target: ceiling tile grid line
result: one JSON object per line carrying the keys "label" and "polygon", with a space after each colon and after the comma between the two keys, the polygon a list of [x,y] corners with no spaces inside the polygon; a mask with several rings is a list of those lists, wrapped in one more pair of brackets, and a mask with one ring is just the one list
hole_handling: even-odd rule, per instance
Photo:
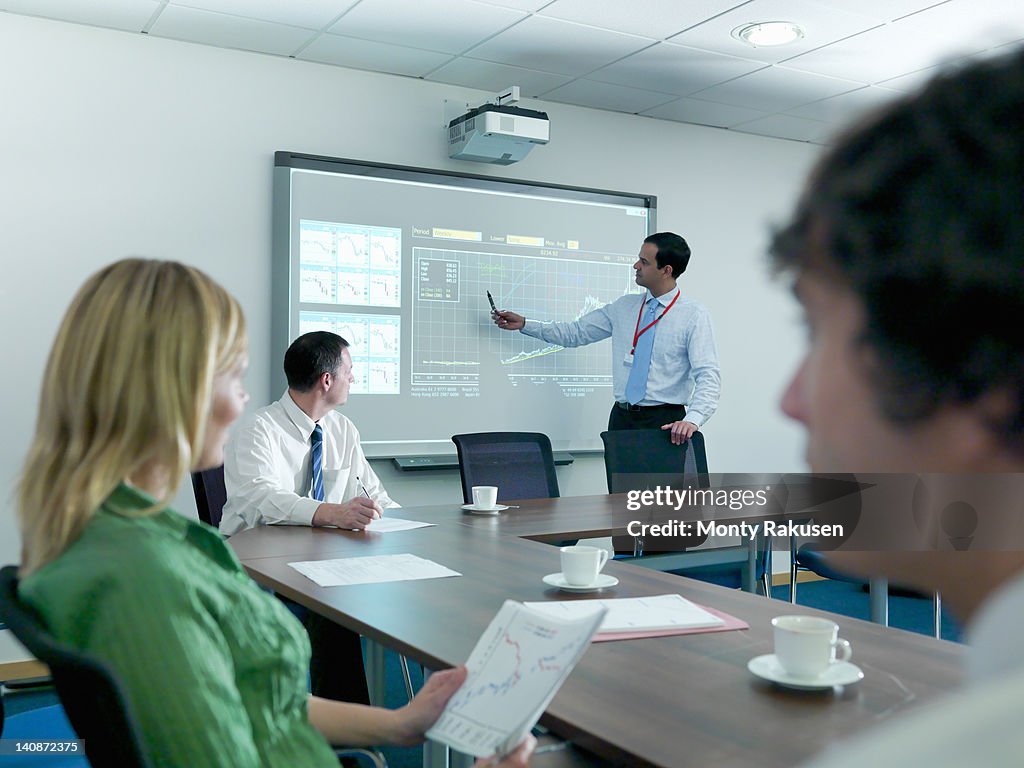
{"label": "ceiling tile grid line", "polygon": [[[1018,0],[861,0],[855,5],[841,0],[581,0],[196,0],[0,0],[0,24],[8,12],[133,33],[416,78],[489,92],[522,83],[524,97],[816,143],[826,142],[826,130],[917,87],[937,72],[968,57],[997,55],[1024,40],[1024,14]],[[731,34],[742,22],[789,18],[805,27],[805,38],[791,47],[751,48]]]}

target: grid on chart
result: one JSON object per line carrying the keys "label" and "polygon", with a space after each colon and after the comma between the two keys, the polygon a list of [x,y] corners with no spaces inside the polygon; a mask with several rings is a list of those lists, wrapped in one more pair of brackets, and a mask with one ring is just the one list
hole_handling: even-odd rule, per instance
{"label": "grid on chart", "polygon": [[465,383],[473,383],[484,356],[494,356],[509,377],[549,378],[565,383],[611,386],[608,342],[567,350],[521,334],[500,332],[491,323],[486,291],[490,290],[499,308],[508,308],[539,321],[571,321],[636,289],[629,264],[590,260],[583,256],[570,259],[541,255],[518,255],[457,250],[413,248],[413,287],[412,384],[428,384],[453,374],[464,374]]}

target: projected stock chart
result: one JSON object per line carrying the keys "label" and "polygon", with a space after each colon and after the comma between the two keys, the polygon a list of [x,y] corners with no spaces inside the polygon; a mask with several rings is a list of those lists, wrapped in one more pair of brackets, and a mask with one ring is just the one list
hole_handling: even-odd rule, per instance
{"label": "projected stock chart", "polygon": [[483,365],[499,364],[504,375],[511,377],[548,378],[561,383],[611,386],[607,346],[602,343],[568,350],[518,333],[481,333],[481,324],[488,324],[490,309],[485,292],[490,291],[498,307],[510,309],[538,321],[572,321],[636,289],[630,265],[581,258],[413,248],[414,291],[413,295],[412,384],[446,382],[475,383]]}

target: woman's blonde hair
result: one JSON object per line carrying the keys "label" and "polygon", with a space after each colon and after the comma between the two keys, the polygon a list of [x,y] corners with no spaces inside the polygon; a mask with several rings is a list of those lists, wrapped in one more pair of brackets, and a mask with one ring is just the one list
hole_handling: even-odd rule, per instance
{"label": "woman's blonde hair", "polygon": [[18,511],[23,542],[22,571],[27,574],[56,558],[77,538],[94,512],[122,480],[148,469],[158,468],[166,478],[166,491],[152,511],[165,507],[201,453],[215,376],[239,363],[246,353],[245,318],[236,300],[202,271],[176,262],[128,259],[109,265],[88,279],[65,314],[45,368],[36,430],[19,487]]}

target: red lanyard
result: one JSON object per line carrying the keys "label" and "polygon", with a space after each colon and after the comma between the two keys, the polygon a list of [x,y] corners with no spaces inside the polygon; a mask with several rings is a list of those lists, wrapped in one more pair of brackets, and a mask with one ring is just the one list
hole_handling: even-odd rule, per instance
{"label": "red lanyard", "polygon": [[660,321],[671,309],[678,299],[681,292],[678,288],[676,295],[660,315],[642,329],[639,326],[644,309],[647,303],[645,299],[641,304],[635,328],[633,346],[630,354],[635,354],[635,349],[640,336]]}

